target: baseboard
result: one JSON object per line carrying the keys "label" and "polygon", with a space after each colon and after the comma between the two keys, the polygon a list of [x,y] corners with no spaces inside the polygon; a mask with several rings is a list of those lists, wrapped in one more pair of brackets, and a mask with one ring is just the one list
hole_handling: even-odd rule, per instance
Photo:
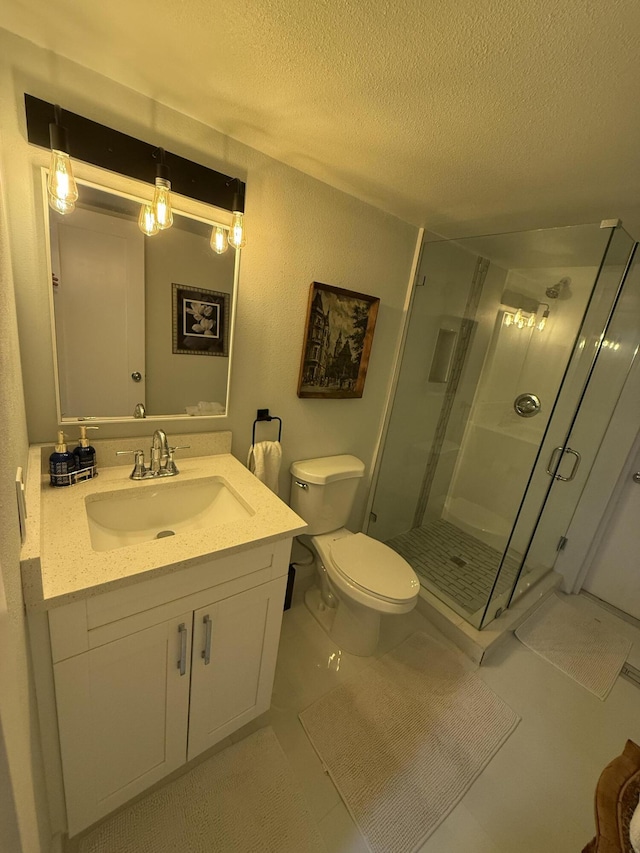
{"label": "baseboard", "polygon": [[607,610],[619,618],[635,627],[640,629],[640,620],[604,600],[597,597],[583,588],[580,592],[580,595],[582,595],[601,607]]}
{"label": "baseboard", "polygon": [[622,666],[621,675],[636,686],[640,688],[640,669],[636,668],[627,662]]}

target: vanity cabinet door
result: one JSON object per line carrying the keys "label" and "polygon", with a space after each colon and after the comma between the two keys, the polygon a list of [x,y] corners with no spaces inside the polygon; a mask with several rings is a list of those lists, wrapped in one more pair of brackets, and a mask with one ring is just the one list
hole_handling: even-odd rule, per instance
{"label": "vanity cabinet door", "polygon": [[194,614],[194,628],[188,754],[190,760],[269,708],[281,625],[286,581],[283,577],[199,609]]}
{"label": "vanity cabinet door", "polygon": [[54,673],[69,834],[74,835],[185,763],[188,720],[192,611],[182,615],[55,664]]}

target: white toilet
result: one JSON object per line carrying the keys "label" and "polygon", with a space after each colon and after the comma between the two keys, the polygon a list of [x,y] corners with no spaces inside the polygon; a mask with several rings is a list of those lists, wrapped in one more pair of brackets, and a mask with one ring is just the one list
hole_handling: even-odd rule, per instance
{"label": "white toilet", "polygon": [[307,522],[309,543],[314,553],[319,585],[308,590],[305,597],[307,607],[335,642],[345,651],[362,656],[373,655],[378,643],[381,614],[401,614],[411,611],[416,603],[420,587],[418,577],[408,563],[388,546],[362,533],[352,533],[344,527],[351,511],[359,480],[364,474],[364,463],[350,454],[294,462],[290,469],[292,479],[291,508]]}

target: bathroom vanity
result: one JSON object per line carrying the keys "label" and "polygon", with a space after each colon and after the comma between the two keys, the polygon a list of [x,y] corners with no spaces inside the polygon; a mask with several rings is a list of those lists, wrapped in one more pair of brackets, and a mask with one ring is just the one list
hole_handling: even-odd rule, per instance
{"label": "bathroom vanity", "polygon": [[[97,479],[61,490],[42,485],[39,519],[32,519],[41,532],[38,555],[33,540],[24,544],[23,585],[29,615],[40,717],[54,823],[66,818],[66,829],[71,837],[176,770],[269,708],[271,696],[292,537],[305,529],[304,522],[228,453],[179,461],[180,475],[168,483],[137,483],[129,479],[130,467],[105,468]],[[129,525],[137,536],[152,516],[159,495],[183,527],[157,540],[151,524],[148,537],[133,544],[118,544],[118,529],[113,539],[93,535],[90,511],[95,504],[108,505],[111,529]],[[202,507],[202,490],[213,496],[213,504]],[[65,815],[59,815],[62,799],[60,774],[64,784]],[[39,448],[32,449],[32,465],[40,465]],[[201,502],[189,508],[194,492]]]}

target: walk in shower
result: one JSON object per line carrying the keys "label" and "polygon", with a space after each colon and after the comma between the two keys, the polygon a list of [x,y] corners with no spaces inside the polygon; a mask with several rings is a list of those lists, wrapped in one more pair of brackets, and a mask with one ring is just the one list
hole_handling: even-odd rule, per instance
{"label": "walk in shower", "polygon": [[633,240],[618,224],[608,223],[424,243],[416,278],[401,364],[378,469],[367,533],[387,543],[411,563],[425,588],[476,627],[481,629],[530,586],[551,570],[637,350],[640,324],[640,285]]}

